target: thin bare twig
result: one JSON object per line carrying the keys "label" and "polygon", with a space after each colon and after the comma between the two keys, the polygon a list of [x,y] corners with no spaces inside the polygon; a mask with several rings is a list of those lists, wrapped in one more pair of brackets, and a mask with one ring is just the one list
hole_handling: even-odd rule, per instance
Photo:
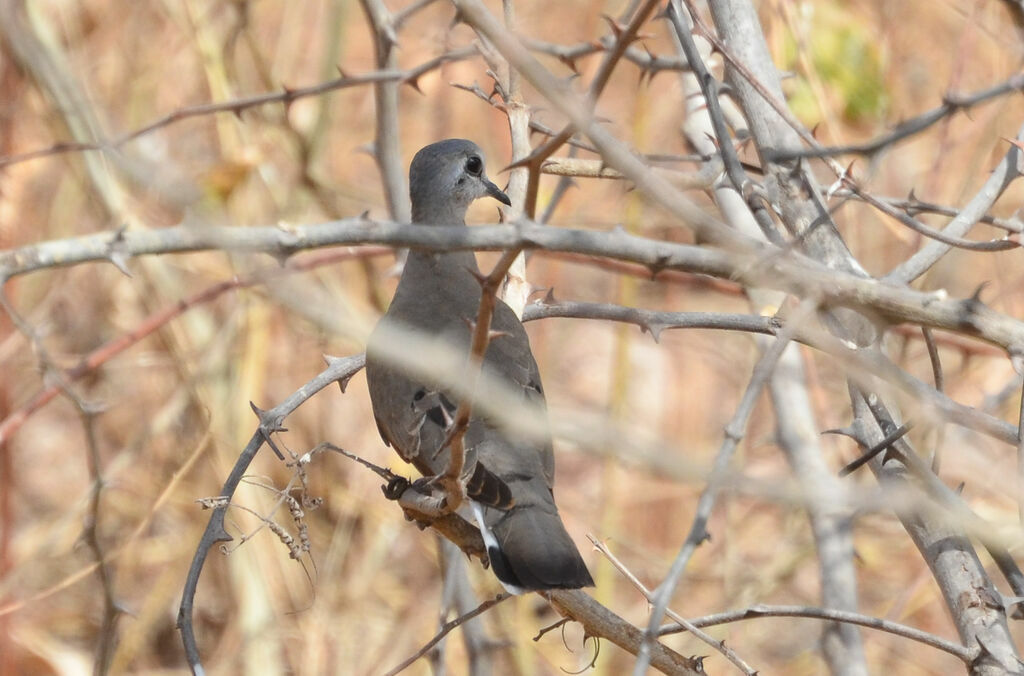
{"label": "thin bare twig", "polygon": [[0,421],[0,444],[11,438],[31,416],[55,398],[63,390],[61,382],[70,383],[80,379],[146,338],[179,316],[230,291],[268,282],[283,274],[307,270],[344,260],[377,256],[389,253],[392,249],[380,247],[332,252],[330,254],[290,261],[284,268],[278,265],[249,274],[245,277],[236,277],[210,286],[147,317],[133,329],[107,342],[81,358],[78,364],[62,372],[61,379],[44,385],[21,406],[10,413]]}
{"label": "thin bare twig", "polygon": [[[758,672],[748,665],[737,653],[727,646],[724,641],[715,639],[669,608],[664,612],[696,637],[723,655],[742,672],[751,676]],[[589,533],[588,538],[597,550],[605,556],[619,572],[623,574],[646,599],[650,603],[654,603],[654,595],[610,550],[605,544]]]}
{"label": "thin bare twig", "polygon": [[338,78],[307,87],[291,88],[286,87],[280,92],[265,93],[222,102],[201,104],[180,108],[136,129],[106,141],[92,143],[70,142],[58,143],[49,147],[0,158],[0,168],[39,158],[75,152],[115,149],[141,137],[167,126],[186,119],[227,112],[237,115],[250,108],[279,102],[287,106],[297,100],[347,88],[383,82],[415,83],[421,76],[447,62],[468,58],[476,54],[474,48],[461,48],[439,56],[413,68],[405,70],[384,70],[353,76],[343,74]]}
{"label": "thin bare twig", "polygon": [[[946,205],[920,200],[912,191],[909,197],[902,198],[875,196],[874,199],[912,215],[919,213],[928,213],[952,217],[958,217],[963,211]],[[985,223],[1012,233],[1024,233],[1024,224],[1017,218],[1002,218],[986,213],[977,218],[978,222]],[[846,188],[841,188],[831,193],[832,197],[861,199],[860,194],[856,191]]]}
{"label": "thin bare twig", "polygon": [[1024,90],[1024,75],[1016,75],[1003,82],[971,94],[962,94],[948,93],[943,96],[943,103],[938,107],[898,124],[888,133],[862,143],[831,147],[814,147],[800,150],[788,149],[776,149],[767,154],[768,160],[777,162],[801,158],[819,158],[847,154],[871,155],[891,147],[900,141],[922,132],[938,122],[955,114],[996,98]]}
{"label": "thin bare twig", "polygon": [[[486,350],[493,336],[490,327],[495,307],[498,301],[496,294],[510,267],[522,250],[517,248],[505,252],[488,276],[481,280],[481,298],[473,330],[465,380],[471,393],[479,380]],[[446,488],[447,508],[453,512],[459,507],[464,497],[464,488],[461,481],[465,458],[464,437],[469,425],[472,408],[472,398],[462,398],[459,403],[453,422],[444,445],[448,447],[450,452],[449,461],[444,473],[440,475],[441,484]]]}
{"label": "thin bare twig", "polygon": [[745,198],[750,212],[766,240],[779,246],[785,245],[769,211],[769,206],[763,198],[750,190],[750,181],[743,168],[731,138],[720,106],[718,82],[707,69],[695,43],[690,26],[685,24],[678,3],[669,1],[667,9],[668,17],[674,29],[675,35],[700,86],[709,118],[717,140],[717,146],[727,175],[737,193]]}
{"label": "thin bare twig", "polygon": [[[853,624],[883,631],[919,642],[951,654],[967,664],[971,659],[970,651],[960,645],[921,630],[884,619],[847,611],[807,606],[792,606],[759,604],[744,609],[726,612],[690,619],[689,624],[698,627],[714,626],[739,621],[763,617],[804,617]],[[660,635],[689,631],[685,626],[675,625],[665,625],[659,631]]]}
{"label": "thin bare twig", "polygon": [[508,593],[499,593],[493,598],[484,601],[473,610],[445,623],[434,637],[429,641],[416,653],[391,670],[387,672],[385,676],[394,676],[404,670],[427,653],[452,630],[489,610],[493,607],[512,596]]}

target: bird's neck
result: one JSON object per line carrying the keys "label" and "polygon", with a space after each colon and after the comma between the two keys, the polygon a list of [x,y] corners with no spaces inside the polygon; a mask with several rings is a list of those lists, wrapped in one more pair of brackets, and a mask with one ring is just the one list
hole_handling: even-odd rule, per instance
{"label": "bird's neck", "polygon": [[438,204],[426,205],[414,204],[412,208],[412,221],[417,224],[427,225],[450,226],[465,225],[466,206],[462,206]]}
{"label": "bird's neck", "polygon": [[[474,252],[469,250],[444,252],[414,250],[409,252],[399,284],[410,288],[408,296],[418,298],[428,291],[447,299],[445,306],[453,312],[464,313],[470,309],[474,311],[479,301],[480,285],[473,275],[479,275],[479,269]],[[413,204],[413,221],[420,227],[443,226],[464,226],[465,209],[424,208]],[[396,298],[403,296],[396,292]],[[467,307],[453,307],[463,304]]]}
{"label": "bird's neck", "polygon": [[[478,283],[472,279],[472,274],[478,274],[479,270],[475,255],[472,251],[428,252],[411,250],[407,259],[404,276],[415,278],[418,283],[432,282],[442,286],[454,285],[458,286],[467,285],[470,279],[475,287]],[[413,222],[421,227],[440,226],[465,226],[465,208],[426,208],[422,205],[414,204],[412,212]]]}
{"label": "bird's neck", "polygon": [[464,251],[436,252],[416,250],[411,250],[406,261],[403,272],[403,277],[409,277],[414,279],[418,282],[431,281],[441,285],[448,285],[455,284],[459,285],[472,283],[479,291],[479,283],[473,278],[473,274],[479,274],[479,269],[474,252],[468,250]]}

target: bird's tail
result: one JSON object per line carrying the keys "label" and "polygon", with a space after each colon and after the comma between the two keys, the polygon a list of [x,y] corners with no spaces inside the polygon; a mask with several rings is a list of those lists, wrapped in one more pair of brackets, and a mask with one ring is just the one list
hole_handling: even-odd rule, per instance
{"label": "bird's tail", "polygon": [[565,528],[553,504],[549,508],[545,505],[523,505],[500,513],[493,519],[493,510],[489,511],[490,519],[485,518],[484,507],[473,501],[472,508],[485,543],[493,571],[506,590],[516,595],[528,591],[550,589],[575,589],[594,585],[593,580],[580,554]]}

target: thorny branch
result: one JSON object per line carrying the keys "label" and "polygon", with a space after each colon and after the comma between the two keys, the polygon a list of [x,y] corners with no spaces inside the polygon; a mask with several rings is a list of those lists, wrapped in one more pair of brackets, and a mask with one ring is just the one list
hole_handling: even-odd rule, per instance
{"label": "thorny branch", "polygon": [[[700,628],[763,617],[805,617],[852,624],[887,632],[922,643],[948,653],[966,663],[970,662],[971,653],[962,646],[927,632],[894,622],[847,611],[809,606],[784,606],[760,604],[744,609],[725,612],[687,620],[690,625]],[[676,625],[665,625],[659,631],[659,635],[690,631],[686,626]]]}

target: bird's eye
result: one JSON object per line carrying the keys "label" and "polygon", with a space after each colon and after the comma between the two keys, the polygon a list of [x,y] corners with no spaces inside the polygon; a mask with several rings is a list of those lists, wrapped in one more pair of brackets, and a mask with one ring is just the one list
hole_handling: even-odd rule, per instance
{"label": "bird's eye", "polygon": [[483,163],[480,157],[473,155],[467,158],[465,167],[468,173],[474,176],[480,176],[483,169]]}

